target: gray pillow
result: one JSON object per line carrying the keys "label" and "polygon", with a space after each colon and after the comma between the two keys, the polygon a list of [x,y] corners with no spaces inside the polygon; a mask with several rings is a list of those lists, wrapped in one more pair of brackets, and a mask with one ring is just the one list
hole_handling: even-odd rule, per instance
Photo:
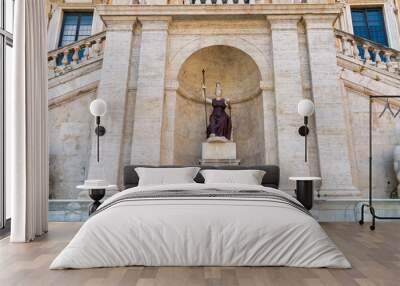
{"label": "gray pillow", "polygon": [[197,167],[193,167],[171,168],[156,168],[136,167],[135,170],[139,177],[139,181],[138,186],[158,185],[173,184],[180,184],[195,183],[194,179],[201,168]]}
{"label": "gray pillow", "polygon": [[207,169],[200,172],[204,178],[206,184],[215,183],[245,184],[250,185],[261,185],[264,176],[266,172],[259,170],[219,170]]}

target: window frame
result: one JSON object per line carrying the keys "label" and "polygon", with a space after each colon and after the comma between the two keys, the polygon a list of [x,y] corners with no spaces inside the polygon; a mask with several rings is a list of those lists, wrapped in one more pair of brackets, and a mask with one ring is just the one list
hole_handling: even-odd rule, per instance
{"label": "window frame", "polygon": [[[382,13],[382,22],[381,24],[383,28],[384,26],[386,44],[387,48],[391,46],[391,40],[389,37],[389,33],[387,26],[387,17],[385,8],[383,4],[382,5],[378,4],[362,4],[358,5],[351,5],[350,8],[350,12],[352,31],[355,36],[355,31],[352,14],[353,10],[359,10],[359,11],[363,10],[364,15],[366,22],[369,36],[370,34],[370,30],[368,24],[368,19],[367,10],[378,9],[380,9]],[[385,46],[384,44],[378,43],[381,45]],[[367,39],[371,41],[373,40],[369,39]]]}
{"label": "window frame", "polygon": [[[6,92],[6,84],[5,80],[6,68],[6,60],[7,56],[6,54],[7,46],[13,48],[13,34],[6,30],[6,17],[5,13],[6,7],[5,0],[0,0],[0,11],[1,15],[0,26],[0,91],[0,237],[8,233],[10,229],[10,219],[7,219],[6,214],[6,200],[5,177],[5,144],[6,120],[5,116]],[[11,0],[13,7],[13,14],[14,10],[15,1]]]}
{"label": "window frame", "polygon": [[[86,9],[77,9],[79,10],[73,9],[74,10],[67,9],[63,9],[62,11],[62,15],[60,23],[60,30],[57,43],[57,47],[55,48],[62,48],[63,46],[61,45],[63,37],[64,29],[65,25],[64,24],[65,18],[65,14],[75,14],[79,15],[90,14],[92,15],[92,22],[91,26],[93,29],[94,10]],[[75,33],[75,40],[73,41],[77,41],[77,37],[79,36],[79,32],[81,17],[78,17],[78,22]]]}

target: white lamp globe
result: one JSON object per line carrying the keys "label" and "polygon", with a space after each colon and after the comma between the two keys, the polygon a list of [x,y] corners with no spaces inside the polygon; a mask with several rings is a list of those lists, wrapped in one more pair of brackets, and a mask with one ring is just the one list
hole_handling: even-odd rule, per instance
{"label": "white lamp globe", "polygon": [[93,100],[90,105],[90,111],[93,116],[104,116],[107,110],[107,105],[105,101],[101,99],[95,99],[97,100]]}
{"label": "white lamp globe", "polygon": [[305,117],[310,116],[314,113],[314,104],[311,100],[307,99],[302,99],[298,104],[298,112],[301,116]]}

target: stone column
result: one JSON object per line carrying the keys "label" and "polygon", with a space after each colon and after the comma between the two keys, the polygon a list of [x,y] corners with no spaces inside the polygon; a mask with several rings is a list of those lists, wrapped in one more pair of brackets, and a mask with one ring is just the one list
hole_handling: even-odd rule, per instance
{"label": "stone column", "polygon": [[273,92],[273,82],[260,82],[260,87],[262,91],[264,127],[265,156],[265,164],[277,165],[279,164],[278,151],[277,128],[276,123],[276,109],[275,96]]}
{"label": "stone column", "polygon": [[300,16],[290,15],[278,15],[274,16],[266,16],[271,25],[273,57],[274,81],[274,85],[276,105],[276,112],[279,166],[281,170],[281,180],[280,188],[284,190],[291,190],[288,178],[291,176],[299,176],[308,175],[309,171],[308,167],[304,163],[304,140],[298,133],[298,128],[302,125],[303,119],[297,114],[297,104],[303,97],[303,93],[298,32],[298,23],[300,20]]}
{"label": "stone column", "polygon": [[306,15],[304,18],[306,24],[306,28],[310,70],[311,74],[313,100],[315,105],[315,117],[320,167],[322,179],[321,194],[328,193],[334,191],[338,194],[345,194],[345,191],[356,190],[353,186],[351,170],[351,164],[348,146],[349,142],[346,133],[346,125],[341,92],[338,80],[337,63],[335,41],[333,25],[336,15]]}
{"label": "stone column", "polygon": [[142,25],[141,43],[139,59],[139,64],[134,126],[132,145],[132,151],[131,164],[160,164],[161,160],[161,141],[164,97],[165,89],[165,76],[167,52],[168,28],[170,17],[141,17],[139,19]]}
{"label": "stone column", "polygon": [[166,88],[165,101],[164,105],[163,118],[161,145],[161,164],[168,165],[173,165],[175,160],[174,156],[175,138],[175,126],[176,104],[177,90],[180,84],[176,81],[168,81]]}
{"label": "stone column", "polygon": [[[125,108],[127,97],[129,75],[133,33],[133,29],[136,17],[124,17],[124,20],[108,18],[105,20],[107,28],[106,35],[106,46],[104,51],[101,77],[97,92],[97,97],[106,101],[107,105],[107,112],[105,116],[101,118],[101,123],[106,129],[106,134],[100,138],[100,164],[97,163],[96,155],[97,149],[96,145],[97,138],[92,128],[92,145],[89,169],[89,178],[105,179],[112,184],[117,184],[120,179],[121,157],[124,127]],[[89,113],[89,105],[87,111]]]}

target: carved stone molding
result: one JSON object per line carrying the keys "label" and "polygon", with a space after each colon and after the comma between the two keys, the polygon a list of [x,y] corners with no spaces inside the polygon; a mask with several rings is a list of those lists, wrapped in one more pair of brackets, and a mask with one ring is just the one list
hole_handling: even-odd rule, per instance
{"label": "carved stone molding", "polygon": [[333,29],[333,25],[336,20],[338,16],[336,15],[328,15],[322,14],[324,15],[305,15],[303,16],[303,20],[305,23],[306,29]]}
{"label": "carved stone molding", "polygon": [[249,15],[278,15],[283,16],[288,15],[321,14],[330,15],[340,15],[343,4],[273,4],[255,4],[253,5],[101,5],[97,6],[97,10],[102,17],[107,16],[171,16],[192,17],[197,15],[218,16]]}
{"label": "carved stone molding", "polygon": [[301,19],[301,15],[269,15],[266,17],[271,26],[271,30],[286,30],[297,29],[297,26]]}
{"label": "carved stone molding", "polygon": [[107,32],[108,31],[133,31],[136,23],[137,21],[137,17],[135,16],[125,16],[127,15],[119,16],[110,16],[100,15],[106,27]]}

